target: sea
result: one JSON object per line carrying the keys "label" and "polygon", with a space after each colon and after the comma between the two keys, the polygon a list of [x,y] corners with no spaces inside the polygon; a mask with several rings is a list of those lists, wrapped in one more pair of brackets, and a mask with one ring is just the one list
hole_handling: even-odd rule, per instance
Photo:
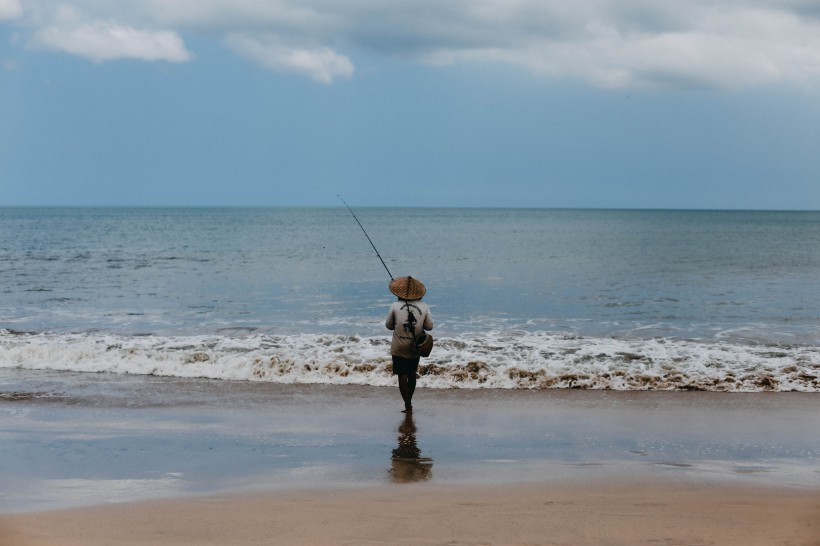
{"label": "sea", "polygon": [[[454,208],[353,208],[377,253],[348,209],[341,207],[314,208],[0,208],[0,368],[18,380],[27,373],[97,373],[293,384],[394,386],[385,318],[393,297],[387,287],[391,277],[410,275],[424,281],[435,325],[433,353],[419,367],[419,386],[443,389],[563,389],[755,391],[820,391],[820,212]],[[0,380],[0,396],[8,398],[39,395],[4,390]]]}

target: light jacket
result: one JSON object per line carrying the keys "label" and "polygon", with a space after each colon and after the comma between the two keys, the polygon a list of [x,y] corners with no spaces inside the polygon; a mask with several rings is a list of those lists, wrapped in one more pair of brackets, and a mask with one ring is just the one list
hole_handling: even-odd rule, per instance
{"label": "light jacket", "polygon": [[433,322],[428,305],[420,300],[399,300],[392,304],[385,323],[387,328],[393,331],[391,346],[391,355],[412,359],[419,357],[414,341],[417,336],[421,335],[424,330],[433,330]]}

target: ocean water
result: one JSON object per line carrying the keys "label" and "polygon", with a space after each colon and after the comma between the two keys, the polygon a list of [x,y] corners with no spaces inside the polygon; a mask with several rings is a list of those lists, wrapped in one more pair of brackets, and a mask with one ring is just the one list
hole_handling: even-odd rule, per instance
{"label": "ocean water", "polygon": [[[419,370],[421,387],[496,388],[689,389],[735,391],[785,390],[818,391],[820,387],[820,212],[793,212],[362,208],[354,209],[394,276],[412,275],[424,280],[434,318],[436,345]],[[388,275],[348,210],[339,208],[0,208],[0,369],[119,373],[295,383],[390,385],[389,333],[382,324],[393,296],[387,291]]]}

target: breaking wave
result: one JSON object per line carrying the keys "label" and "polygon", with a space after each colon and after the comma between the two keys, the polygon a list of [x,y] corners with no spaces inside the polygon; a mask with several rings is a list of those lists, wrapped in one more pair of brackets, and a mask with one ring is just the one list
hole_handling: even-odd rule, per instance
{"label": "breaking wave", "polygon": [[[767,391],[793,391],[820,392],[820,347],[749,345],[664,338],[646,339],[601,338],[542,332],[508,331],[461,335],[453,338],[437,338],[431,358],[422,359],[419,369],[419,386],[431,388],[469,388],[536,389],[565,388],[631,390],[698,390],[744,392]],[[99,372],[288,383],[350,384],[383,386],[393,385],[388,336],[375,337],[313,334],[277,335],[124,336],[98,333],[66,334],[30,334],[0,330],[0,368],[39,369],[85,372]]]}

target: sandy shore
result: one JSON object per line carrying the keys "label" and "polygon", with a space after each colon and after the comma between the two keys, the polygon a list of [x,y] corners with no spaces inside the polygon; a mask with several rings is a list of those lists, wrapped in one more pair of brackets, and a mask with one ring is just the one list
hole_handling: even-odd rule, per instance
{"label": "sandy shore", "polygon": [[6,546],[207,545],[312,544],[522,544],[775,545],[820,545],[820,496],[818,492],[773,488],[688,485],[657,482],[547,485],[447,486],[424,484],[271,493],[260,495],[213,496],[176,500],[163,500],[61,511],[0,516],[0,544]]}
{"label": "sandy shore", "polygon": [[45,389],[60,396],[15,397],[0,404],[0,546],[162,544],[654,544],[820,544],[820,396],[802,393],[752,393],[557,391],[418,391],[413,419],[403,416],[397,390],[377,387],[305,386],[86,374],[37,374],[8,371],[4,380],[11,390]]}

